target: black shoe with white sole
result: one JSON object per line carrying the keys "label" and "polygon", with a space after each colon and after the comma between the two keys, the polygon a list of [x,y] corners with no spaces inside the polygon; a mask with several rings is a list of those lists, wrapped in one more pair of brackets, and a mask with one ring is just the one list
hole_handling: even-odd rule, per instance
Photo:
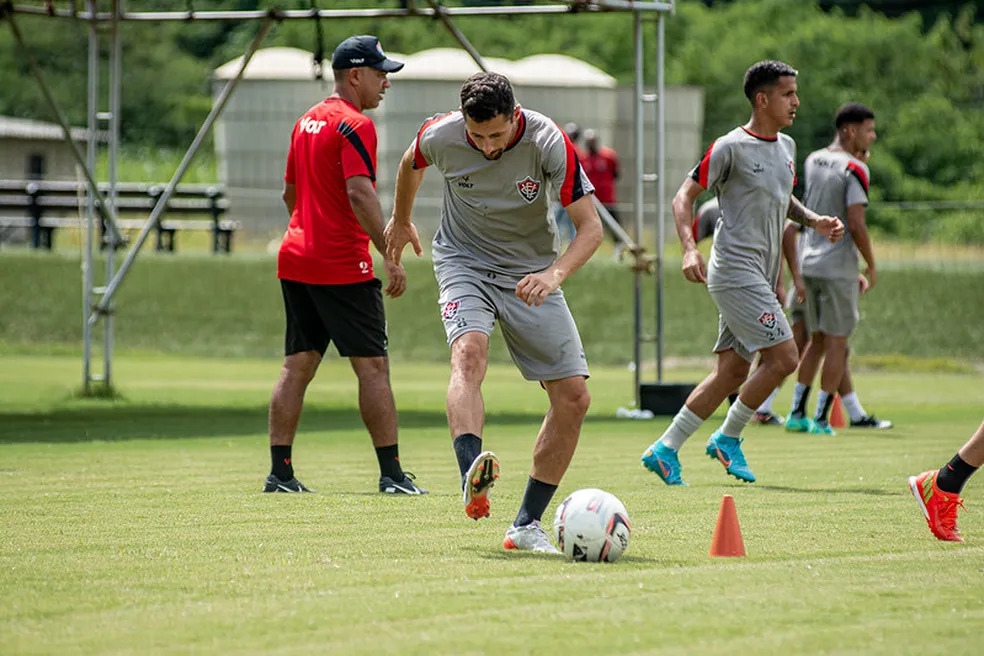
{"label": "black shoe with white sole", "polygon": [[872,415],[866,415],[859,420],[850,422],[850,428],[869,428],[879,430],[891,429],[894,426],[893,422],[886,420],[881,420]]}
{"label": "black shoe with white sole", "polygon": [[269,474],[265,482],[263,492],[268,493],[280,492],[287,493],[296,493],[305,492],[312,493],[316,491],[305,486],[296,478],[292,478],[287,481],[283,481],[273,474]]}
{"label": "black shoe with white sole", "polygon": [[419,495],[428,494],[428,491],[416,485],[415,480],[415,476],[409,472],[404,472],[404,479],[401,481],[396,481],[392,478],[384,475],[380,477],[379,484],[380,493],[400,495]]}

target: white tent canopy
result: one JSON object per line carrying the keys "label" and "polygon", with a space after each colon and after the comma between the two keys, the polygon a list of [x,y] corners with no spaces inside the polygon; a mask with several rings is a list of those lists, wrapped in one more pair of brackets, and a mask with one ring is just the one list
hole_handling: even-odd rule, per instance
{"label": "white tent canopy", "polygon": [[[563,54],[542,54],[530,56],[516,61],[489,57],[484,60],[489,69],[503,74],[517,85],[562,87],[613,88],[617,85],[615,78],[587,62]],[[475,62],[464,50],[452,48],[435,48],[408,55],[390,52],[387,56],[406,65],[398,74],[400,80],[438,80],[459,82],[480,70]],[[243,78],[249,80],[312,80],[314,68],[313,55],[305,50],[287,47],[275,47],[258,50],[247,67]],[[235,78],[243,58],[238,56],[215,70],[215,79],[228,80]],[[329,68],[331,62],[326,58],[324,65]]]}

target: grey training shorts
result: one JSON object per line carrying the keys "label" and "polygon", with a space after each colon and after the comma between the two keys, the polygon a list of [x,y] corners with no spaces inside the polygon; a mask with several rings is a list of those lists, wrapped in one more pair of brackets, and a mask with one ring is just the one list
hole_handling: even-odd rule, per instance
{"label": "grey training shorts", "polygon": [[717,353],[732,349],[743,358],[751,362],[756,351],[774,346],[792,338],[792,332],[787,319],[777,299],[773,288],[764,281],[760,284],[746,287],[709,290],[712,298],[719,311],[719,335],[713,351]]}
{"label": "grey training shorts", "polygon": [[859,319],[858,307],[859,287],[857,278],[843,279],[833,279],[804,276],[804,283],[806,288],[805,317],[807,328],[810,333],[821,332],[828,335],[846,337],[852,333]]}
{"label": "grey training shorts", "polygon": [[529,307],[515,295],[515,288],[493,284],[492,279],[483,280],[480,273],[444,267],[438,276],[439,306],[449,345],[465,333],[474,331],[491,335],[494,324],[498,320],[507,347],[514,362],[525,379],[532,381],[553,381],[575,376],[590,376],[579,333],[561,289],[551,293],[539,307]]}
{"label": "grey training shorts", "polygon": [[804,303],[800,303],[796,297],[796,289],[794,284],[790,284],[786,297],[786,309],[788,309],[793,323],[805,320],[805,312]]}

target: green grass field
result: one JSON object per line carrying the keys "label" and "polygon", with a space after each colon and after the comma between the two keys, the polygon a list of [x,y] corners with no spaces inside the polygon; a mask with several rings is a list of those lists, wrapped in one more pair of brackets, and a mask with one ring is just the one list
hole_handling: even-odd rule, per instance
{"label": "green grass field", "polygon": [[[969,510],[959,518],[967,544],[939,543],[931,536],[904,482],[907,475],[944,463],[978,424],[981,417],[981,378],[967,374],[857,373],[858,388],[867,407],[897,422],[895,430],[876,434],[846,431],[833,438],[794,436],[762,426],[747,429],[746,452],[760,482],[741,486],[702,454],[703,441],[723,415],[716,416],[681,451],[689,488],[668,489],[639,465],[639,455],[667,423],[615,421],[613,410],[631,397],[631,376],[623,369],[596,367],[590,384],[594,400],[579,449],[555,502],[579,487],[598,486],[617,494],[630,511],[634,535],[625,557],[614,565],[579,564],[501,550],[501,537],[514,516],[529,471],[531,444],[546,405],[544,395],[507,365],[492,367],[484,390],[489,414],[485,443],[499,454],[503,467],[490,519],[476,524],[464,516],[443,411],[446,365],[403,363],[393,369],[394,388],[401,413],[401,460],[432,493],[421,498],[391,498],[376,494],[377,465],[357,412],[353,375],[342,360],[327,360],[311,388],[294,454],[299,475],[318,495],[263,495],[259,490],[269,466],[264,409],[280,361],[120,355],[114,373],[124,398],[112,402],[75,399],[80,373],[78,356],[0,355],[0,633],[4,654],[120,653],[433,654],[437,653],[894,654],[977,654],[984,621],[984,536],[980,476],[965,489]],[[713,560],[707,554],[722,494],[734,494],[749,557]],[[672,371],[674,380],[694,380],[705,372]],[[776,404],[784,410],[790,401],[787,385]]]}

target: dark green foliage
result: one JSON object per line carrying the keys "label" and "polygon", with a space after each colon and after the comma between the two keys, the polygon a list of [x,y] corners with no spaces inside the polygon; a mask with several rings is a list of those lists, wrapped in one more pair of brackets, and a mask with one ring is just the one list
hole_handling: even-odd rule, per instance
{"label": "dark green foliage", "polygon": [[[809,152],[830,143],[835,109],[848,99],[862,102],[875,109],[880,136],[870,161],[875,201],[984,199],[984,161],[977,152],[984,139],[984,27],[973,4],[937,3],[750,0],[711,3],[684,0],[667,23],[667,84],[697,84],[706,88],[704,143],[746,120],[750,108],[741,91],[742,74],[751,63],[764,58],[780,58],[798,68],[802,105],[795,125],[788,131],[798,142],[800,164]],[[127,143],[185,148],[211,106],[210,77],[212,68],[242,54],[260,25],[255,22],[132,24],[124,25],[123,136]],[[458,18],[457,25],[484,55],[516,58],[542,52],[563,52],[589,61],[628,83],[632,78],[632,17],[624,13]],[[18,22],[72,123],[85,123],[87,28],[75,22],[20,16]],[[322,19],[323,44],[326,57],[340,40],[354,33],[377,33],[388,50],[404,53],[457,44],[450,34],[431,19]],[[51,119],[8,29],[0,24],[0,114]],[[938,224],[929,237],[984,243],[984,225],[970,215],[945,218],[873,206],[870,221],[877,232],[907,237],[927,235],[926,223]],[[289,9],[308,9],[310,0],[275,3],[264,0],[197,0],[181,3],[156,0],[127,2],[128,10],[257,9],[277,4]],[[315,21],[295,21],[275,25],[263,46],[289,45],[315,51],[318,45]],[[325,0],[313,3],[324,9],[398,7],[398,0]],[[646,25],[647,83],[655,82],[656,30]],[[865,5],[891,12],[891,19]]]}

